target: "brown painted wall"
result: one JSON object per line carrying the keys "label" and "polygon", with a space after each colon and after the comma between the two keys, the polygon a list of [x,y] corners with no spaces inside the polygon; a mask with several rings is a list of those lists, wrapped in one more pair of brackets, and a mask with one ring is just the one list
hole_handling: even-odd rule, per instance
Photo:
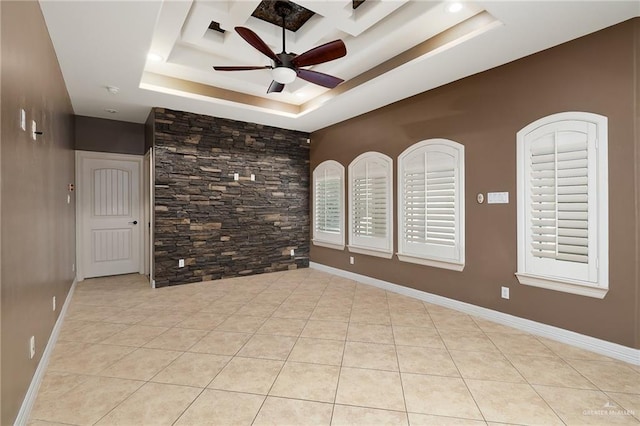
{"label": "brown painted wall", "polygon": [[[348,265],[349,251],[342,252],[311,245],[311,261],[358,273],[603,339],[631,347],[640,347],[637,331],[638,311],[638,223],[637,219],[638,179],[634,181],[637,144],[634,83],[637,78],[634,55],[640,53],[635,42],[635,31],[640,25],[640,20],[636,19],[497,68],[458,81],[316,132],[312,134],[311,169],[326,159],[335,159],[346,167],[359,154],[373,149],[395,158],[407,147],[421,140],[438,137],[451,139],[465,145],[466,179],[466,265],[463,273],[355,254],[355,265]],[[520,285],[514,275],[517,267],[516,236],[516,132],[536,119],[561,111],[586,111],[609,116],[610,244],[610,292],[602,300]],[[475,194],[507,190],[510,194],[510,205],[478,205]],[[500,299],[500,286],[510,286],[511,300]]]}
{"label": "brown painted wall", "polygon": [[145,133],[144,124],[82,116],[75,116],[75,149],[79,150],[116,153],[142,155],[145,153]]}
{"label": "brown painted wall", "polygon": [[[14,421],[59,313],[52,311],[52,297],[56,295],[59,308],[63,304],[73,280],[72,266],[75,254],[75,200],[71,192],[71,203],[67,204],[68,184],[74,182],[73,125],[73,112],[51,41],[38,3],[31,1],[1,2],[1,61],[2,121],[0,138],[1,220],[1,348],[2,391],[0,424],[9,425]],[[35,118],[43,135],[33,142],[28,133],[20,130],[18,120],[20,107],[26,108],[28,120]],[[36,339],[36,357],[28,360],[28,339],[33,335]]]}

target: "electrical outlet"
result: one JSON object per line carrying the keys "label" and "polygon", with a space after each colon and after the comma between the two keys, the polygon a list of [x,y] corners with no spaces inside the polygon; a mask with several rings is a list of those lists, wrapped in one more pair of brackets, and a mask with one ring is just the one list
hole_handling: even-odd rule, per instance
{"label": "electrical outlet", "polygon": [[505,286],[501,287],[501,297],[504,299],[509,299],[510,297],[509,291],[509,287],[503,287]]}
{"label": "electrical outlet", "polygon": [[238,173],[234,173],[234,181],[238,181],[239,179],[239,175]]}
{"label": "electrical outlet", "polygon": [[30,338],[29,345],[29,355],[30,359],[33,359],[35,355],[35,336],[31,336]]}
{"label": "electrical outlet", "polygon": [[291,249],[290,254],[292,257],[295,256],[295,250],[293,249]]}
{"label": "electrical outlet", "polygon": [[352,256],[350,256],[349,261],[352,266],[355,262],[354,257]]}
{"label": "electrical outlet", "polygon": [[55,313],[56,309],[56,296],[53,296],[52,301],[52,309]]}
{"label": "electrical outlet", "polygon": [[179,259],[178,266],[181,268],[185,266],[185,263],[184,259]]}

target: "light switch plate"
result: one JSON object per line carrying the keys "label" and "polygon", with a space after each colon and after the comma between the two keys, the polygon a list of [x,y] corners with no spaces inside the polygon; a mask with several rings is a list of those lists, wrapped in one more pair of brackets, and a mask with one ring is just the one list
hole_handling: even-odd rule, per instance
{"label": "light switch plate", "polygon": [[487,203],[490,204],[508,204],[509,202],[509,193],[507,192],[491,192],[487,193]]}
{"label": "light switch plate", "polygon": [[20,127],[22,131],[26,131],[26,112],[22,107],[20,110]]}

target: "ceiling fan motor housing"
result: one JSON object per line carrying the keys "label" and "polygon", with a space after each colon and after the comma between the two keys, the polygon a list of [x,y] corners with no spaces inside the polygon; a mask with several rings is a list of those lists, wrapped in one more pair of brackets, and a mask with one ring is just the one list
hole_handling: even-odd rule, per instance
{"label": "ceiling fan motor housing", "polygon": [[277,64],[274,60],[274,67],[286,67],[295,70],[296,68],[292,61],[293,61],[293,59],[296,55],[289,53],[280,53],[275,55],[279,58],[279,62]]}

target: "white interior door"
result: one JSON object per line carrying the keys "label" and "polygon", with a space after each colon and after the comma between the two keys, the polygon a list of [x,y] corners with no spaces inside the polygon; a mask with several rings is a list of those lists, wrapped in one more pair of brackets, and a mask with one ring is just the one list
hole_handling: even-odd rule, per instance
{"label": "white interior door", "polygon": [[145,272],[142,263],[142,220],[140,204],[140,181],[141,157],[91,153],[79,154],[81,203],[80,208],[81,235],[79,251],[81,264],[81,278],[86,278],[140,272]]}

